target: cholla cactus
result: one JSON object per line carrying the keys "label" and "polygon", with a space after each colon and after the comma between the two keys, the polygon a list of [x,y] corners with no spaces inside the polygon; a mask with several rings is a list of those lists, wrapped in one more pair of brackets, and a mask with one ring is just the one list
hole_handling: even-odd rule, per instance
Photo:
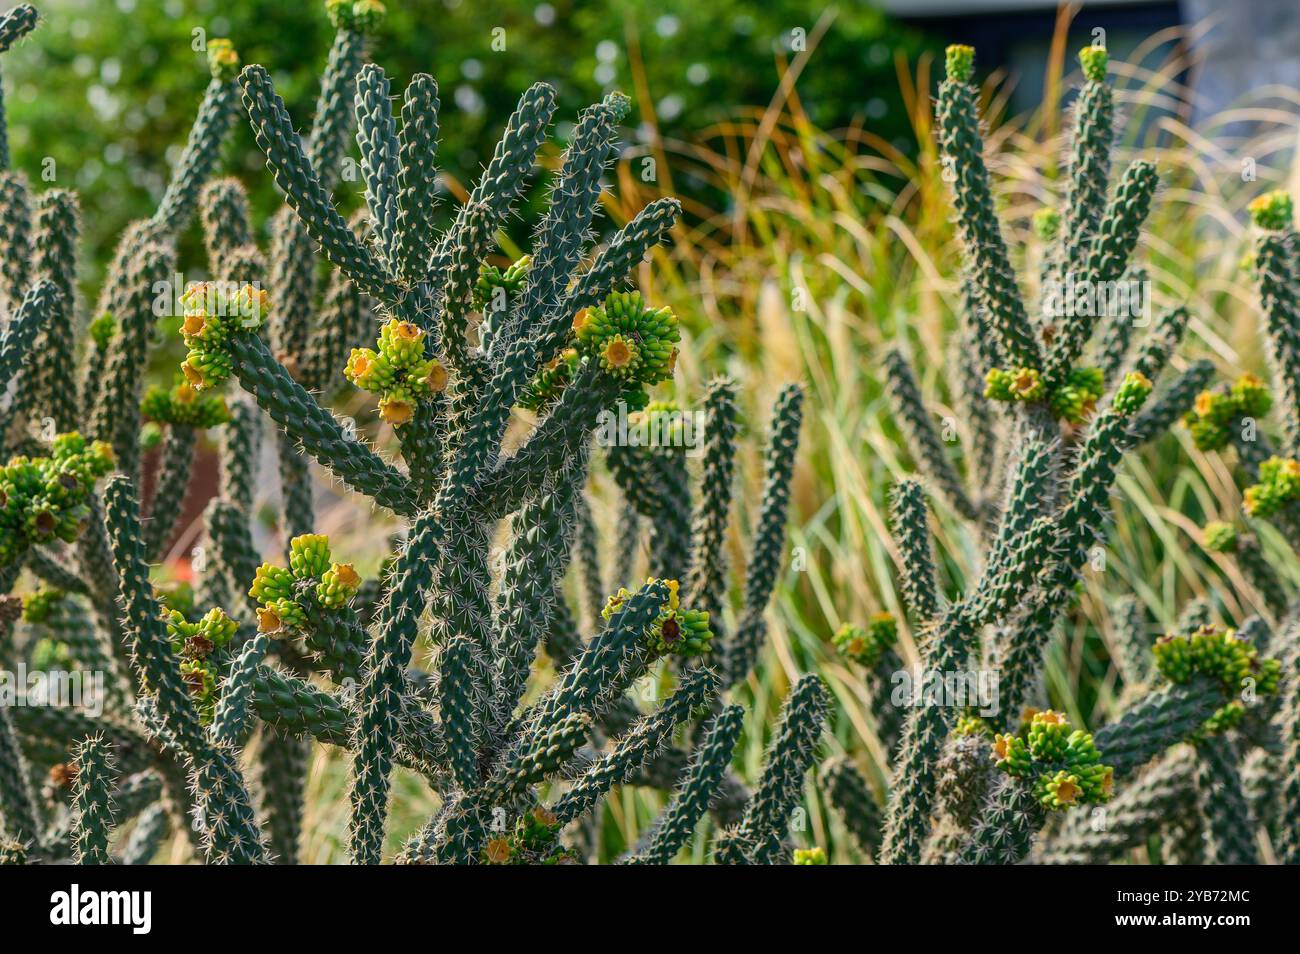
{"label": "cholla cactus", "polygon": [[[0,714],[0,777],[6,851],[27,860],[146,861],[170,830],[186,833],[208,863],[293,862],[297,857],[310,743],[340,748],[352,759],[349,852],[357,864],[380,861],[395,764],[419,774],[444,806],[397,853],[401,863],[555,864],[587,859],[586,824],[616,785],[650,784],[672,794],[664,811],[621,861],[667,864],[688,844],[710,809],[725,830],[711,852],[721,861],[778,864],[791,858],[787,828],[821,737],[826,693],[814,676],[797,681],[753,793],[731,771],[744,710],[721,696],[748,679],[764,644],[766,610],[780,570],[802,400],[795,385],[777,398],[748,572],[733,601],[726,561],[737,439],[734,384],[716,380],[706,394],[704,434],[684,425],[681,407],[649,393],[672,378],[681,336],[674,312],[620,286],[676,223],[678,202],[656,200],[594,251],[587,247],[627,99],[615,93],[579,115],[527,255],[505,268],[493,263],[496,235],[529,183],[554,113],[555,92],[541,83],[525,92],[484,175],[444,230],[437,229],[438,87],[430,76],[413,77],[394,116],[385,72],[365,62],[365,41],[385,12],[376,0],[330,0],[335,38],[309,133],[300,138],[264,67],[244,66],[228,42],[208,41],[212,81],[181,162],[156,215],[124,236],[97,306],[68,422],[89,436],[62,435],[38,455],[17,456],[1,477],[0,559],[8,588],[24,566],[44,584],[28,601],[21,645],[55,663],[107,671],[109,711],[102,719],[59,705]],[[29,355],[75,323],[63,264],[46,278],[23,274],[16,229],[0,255],[19,302],[0,337],[0,384],[43,370]],[[648,560],[605,573],[587,489],[596,427],[610,412],[664,433],[665,444],[610,443],[604,456],[638,528],[650,525]],[[405,524],[375,579],[364,579],[316,527],[312,464]],[[153,331],[154,285],[173,274],[177,234],[199,210],[210,277],[179,296],[184,357],[174,386],[140,391]],[[148,570],[170,540],[204,429],[221,442],[220,494],[208,505],[194,587],[166,590]],[[289,206],[272,221],[270,250],[259,249],[244,192],[235,180],[210,181],[237,85],[257,143]],[[263,557],[252,535],[264,438],[277,442],[283,554]],[[35,799],[26,753],[47,765],[80,760],[73,825]],[[367,211],[349,223],[335,210],[332,194],[354,128]],[[326,403],[349,383],[375,402],[362,421],[342,422]],[[161,442],[149,516],[140,517],[143,453]],[[561,586],[576,552],[581,565],[582,613],[571,610]],[[668,692],[647,712],[637,703],[644,676]],[[686,440],[703,442],[702,478],[693,490]],[[533,431],[505,440],[518,407],[532,409]],[[51,198],[46,231],[76,210],[72,199]],[[544,654],[558,675],[532,692],[531,677]],[[416,665],[415,642],[428,633],[433,669]],[[246,775],[243,747],[256,738],[255,770]],[[14,184],[0,222],[26,199]],[[113,827],[134,821],[129,841],[110,841]],[[14,621],[6,616],[0,647],[8,656]],[[322,282],[315,249],[334,267]]]}

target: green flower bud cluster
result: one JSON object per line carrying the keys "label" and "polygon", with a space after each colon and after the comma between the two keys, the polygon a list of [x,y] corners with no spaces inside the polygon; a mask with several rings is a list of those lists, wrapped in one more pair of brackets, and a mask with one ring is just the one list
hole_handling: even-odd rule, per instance
{"label": "green flower bud cluster", "polygon": [[207,41],[207,60],[212,77],[223,82],[232,82],[237,76],[240,69],[240,58],[232,43],[229,39],[216,38]]}
{"label": "green flower bud cluster", "polygon": [[161,445],[164,439],[164,433],[162,427],[155,421],[146,421],[141,427],[138,442],[139,448],[145,452],[153,450]]}
{"label": "green flower bud cluster", "polygon": [[1257,197],[1249,203],[1248,210],[1254,223],[1261,228],[1272,231],[1281,230],[1291,227],[1294,219],[1293,205],[1291,197],[1285,190],[1275,190]]}
{"label": "green flower bud cluster", "polygon": [[947,47],[945,53],[946,77],[958,82],[968,82],[972,75],[975,52],[974,48],[968,45],[954,44]]}
{"label": "green flower bud cluster", "polygon": [[[1254,680],[1256,692],[1269,696],[1278,690],[1281,672],[1279,660],[1261,659],[1257,648],[1247,641],[1237,638],[1235,631],[1208,624],[1187,635],[1171,634],[1158,639],[1154,649],[1157,670],[1175,684],[1185,683],[1198,674],[1218,681],[1225,693],[1230,696],[1241,691],[1247,680]],[[1217,734],[1240,725],[1246,709],[1239,699],[1231,699],[1211,715],[1202,726],[1200,733],[1207,735]]]}
{"label": "green flower bud cluster", "polygon": [[376,349],[364,348],[353,349],[346,365],[345,375],[350,382],[359,388],[379,395],[379,410],[383,419],[394,425],[406,424],[414,415],[417,402],[445,389],[448,379],[447,371],[437,359],[425,357],[425,333],[411,322],[392,319],[382,326]]}
{"label": "green flower bud cluster", "polygon": [[65,598],[66,594],[62,589],[50,586],[42,586],[31,594],[23,598],[22,607],[22,617],[24,621],[34,624],[40,624],[47,621],[52,610]]}
{"label": "green flower bud cluster", "polygon": [[141,403],[141,414],[150,421],[202,429],[216,426],[229,422],[230,413],[224,397],[219,394],[201,394],[184,379],[179,379],[170,390],[156,385],[149,387]]}
{"label": "green flower bud cluster", "polygon": [[1045,809],[1059,810],[1080,804],[1099,804],[1108,801],[1112,794],[1113,768],[1101,763],[1101,757],[1090,733],[1072,728],[1063,714],[1050,710],[1036,713],[1019,735],[997,734],[993,744],[997,768],[1014,777],[1033,781],[1034,796]]}
{"label": "green flower bud cluster", "polygon": [[1213,521],[1206,524],[1202,532],[1202,543],[1206,550],[1217,553],[1233,553],[1237,550],[1238,534],[1236,528],[1230,523],[1219,521]]}
{"label": "green flower bud cluster", "polygon": [[[516,299],[525,286],[532,258],[525,254],[504,270],[497,266],[488,264],[482,267],[475,285],[473,295],[473,304],[475,309],[483,313],[496,312],[499,308],[498,299],[503,296],[507,305]],[[498,293],[496,289],[503,289],[502,293]]]}
{"label": "green flower bud cluster", "polygon": [[117,323],[112,313],[105,312],[90,322],[88,329],[93,342],[101,354],[107,350],[109,343],[117,330]]}
{"label": "green flower bud cluster", "polygon": [[196,283],[188,288],[181,298],[183,309],[182,335],[189,352],[181,368],[187,380],[196,390],[201,391],[217,386],[226,380],[233,370],[233,361],[227,349],[229,337],[238,330],[255,330],[267,319],[271,306],[269,293],[248,284],[233,289],[225,283]]}
{"label": "green flower bud cluster", "polygon": [[1116,392],[1113,405],[1116,412],[1124,417],[1128,417],[1137,412],[1148,397],[1154,386],[1152,381],[1142,372],[1128,372]]}
{"label": "green flower bud cluster", "polygon": [[69,542],[75,540],[90,512],[87,502],[96,480],[109,472],[116,463],[111,447],[100,440],[89,444],[79,433],[72,432],[55,437],[48,457],[15,456],[0,471],[0,566],[7,565],[32,545],[57,539]]}
{"label": "green flower bud cluster", "polygon": [[29,663],[32,670],[47,672],[70,671],[75,668],[77,662],[66,643],[49,637],[42,637],[32,646]]}
{"label": "green flower bud cluster", "polygon": [[676,345],[680,340],[679,322],[673,311],[667,307],[652,309],[643,300],[639,292],[613,292],[600,305],[585,309],[573,320],[579,354],[596,363],[603,371],[626,382],[632,388],[647,388],[671,377],[678,353]]}
{"label": "green flower bud cluster", "polygon": [[1104,390],[1104,374],[1097,367],[1080,367],[1072,369],[1060,385],[1048,393],[1037,370],[1024,367],[1010,371],[994,368],[986,376],[985,396],[995,400],[1029,402],[1046,399],[1055,417],[1080,425],[1094,409]]}
{"label": "green flower bud cluster", "polygon": [[379,0],[327,0],[326,5],[327,14],[336,29],[358,32],[370,32],[375,30],[382,24],[387,12],[385,4]]}
{"label": "green flower bud cluster", "polygon": [[828,865],[828,860],[824,850],[819,845],[809,849],[795,849],[793,853],[793,865]]}
{"label": "green flower bud cluster", "polygon": [[874,666],[886,652],[896,644],[898,635],[897,621],[891,613],[883,612],[871,615],[865,631],[862,627],[847,623],[841,626],[834,636],[832,641],[840,653],[855,662],[867,667]]}
{"label": "green flower bud cluster", "polygon": [[1087,46],[1080,50],[1078,56],[1085,78],[1091,82],[1100,83],[1105,81],[1108,62],[1108,50],[1102,46]]}
{"label": "green flower bud cluster", "polygon": [[1248,514],[1254,517],[1266,518],[1276,513],[1285,506],[1300,499],[1300,461],[1273,456],[1259,465],[1259,482],[1245,490],[1244,506]]}
{"label": "green flower bud cluster", "polygon": [[1172,683],[1184,684],[1197,675],[1206,676],[1220,683],[1224,692],[1231,695],[1240,691],[1247,679],[1254,679],[1257,692],[1268,694],[1276,693],[1280,679],[1280,662],[1272,659],[1261,659],[1258,649],[1248,641],[1238,638],[1234,630],[1214,625],[1204,625],[1188,634],[1170,634],[1160,637],[1153,648],[1157,670]]}
{"label": "green flower bud cluster", "polygon": [[1035,368],[1023,367],[1015,370],[990,369],[986,376],[985,396],[993,400],[1031,402],[1043,398],[1044,390],[1040,374]]}
{"label": "green flower bud cluster", "polygon": [[1234,421],[1241,417],[1260,418],[1267,414],[1274,401],[1265,383],[1254,374],[1244,374],[1231,385],[1201,392],[1197,397],[1191,410],[1186,413],[1183,419],[1191,434],[1195,446],[1202,451],[1220,450],[1227,445],[1231,436],[1230,429]]}
{"label": "green flower bud cluster", "polygon": [[509,834],[488,840],[482,852],[482,863],[494,865],[563,865],[579,863],[577,852],[559,845],[560,824],[557,817],[543,806],[536,806],[521,817]]}
{"label": "green flower bud cluster", "polygon": [[[646,645],[656,656],[673,655],[688,657],[704,655],[711,651],[713,634],[709,626],[709,613],[697,610],[684,610],[680,608],[679,583],[675,580],[659,581],[653,578],[646,581],[648,586],[662,581],[669,588],[669,596],[657,617],[645,631],[644,638]],[[609,596],[601,616],[608,621],[618,609],[640,589],[633,591],[621,587],[615,595]]]}
{"label": "green flower bud cluster", "polygon": [[257,613],[259,631],[272,634],[304,628],[307,616],[303,601],[313,599],[322,609],[335,610],[343,608],[361,586],[361,579],[352,565],[332,562],[328,537],[320,534],[305,534],[290,540],[289,568],[264,562],[257,570],[249,594],[260,604]]}
{"label": "green flower bud cluster", "polygon": [[155,585],[155,592],[162,605],[169,609],[178,611],[187,618],[192,618],[195,613],[197,604],[193,586],[188,581],[181,580],[173,582]]}
{"label": "green flower bud cluster", "polygon": [[210,723],[216,710],[218,671],[214,655],[230,643],[239,626],[219,608],[213,608],[196,622],[189,622],[180,611],[172,609],[165,610],[165,620],[172,649],[180,659],[180,673],[194,699],[204,725]]}

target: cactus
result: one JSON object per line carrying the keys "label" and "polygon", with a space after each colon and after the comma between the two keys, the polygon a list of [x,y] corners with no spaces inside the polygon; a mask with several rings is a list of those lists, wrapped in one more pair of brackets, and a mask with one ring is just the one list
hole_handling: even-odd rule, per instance
{"label": "cactus", "polygon": [[[672,797],[624,863],[668,863],[690,844],[709,810],[737,827],[724,838],[747,863],[787,863],[785,821],[799,806],[826,712],[819,680],[799,680],[752,794],[731,768],[745,709],[727,700],[761,660],[768,605],[781,569],[803,394],[792,384],[776,400],[748,571],[734,588],[726,563],[738,445],[736,384],[723,378],[708,386],[703,435],[652,390],[672,379],[682,336],[675,313],[622,284],[668,235],[680,211],[675,199],[655,200],[594,250],[587,247],[627,99],[614,93],[578,116],[527,255],[506,267],[495,262],[495,238],[530,181],[555,111],[555,91],[541,83],[525,92],[484,175],[441,232],[435,202],[439,92],[431,76],[414,76],[395,115],[384,70],[366,61],[366,40],[385,12],[374,0],[330,0],[335,38],[309,133],[300,139],[265,67],[244,66],[228,41],[209,40],[210,83],[179,164],[156,212],[121,238],[83,344],[71,310],[77,197],[56,191],[36,198],[34,270],[21,261],[32,199],[12,176],[0,212],[5,279],[18,303],[0,335],[0,385],[20,376],[39,383],[32,405],[4,422],[6,435],[47,404],[64,434],[13,457],[0,475],[0,565],[10,586],[24,565],[44,584],[27,600],[23,636],[53,666],[90,665],[111,677],[102,717],[61,705],[0,716],[6,858],[147,863],[171,831],[188,833],[191,850],[210,864],[297,861],[311,745],[343,749],[351,761],[349,855],[360,865],[383,860],[394,765],[423,776],[443,805],[395,854],[400,863],[564,863],[587,859],[579,835],[620,785],[654,784]],[[395,516],[404,530],[372,580],[316,527],[313,467]],[[221,444],[220,492],[207,506],[194,588],[167,590],[148,567],[166,554],[205,430]],[[145,384],[153,344],[154,286],[180,264],[177,237],[198,213],[209,278],[176,290],[183,357],[170,387]],[[651,529],[650,563],[604,580],[587,476],[603,457],[631,511]],[[212,178],[238,97],[287,208],[273,218],[266,252],[239,182]],[[28,761],[78,765],[71,827],[50,814],[31,790]],[[280,472],[278,553],[259,553],[251,523],[262,500],[258,461],[273,440]],[[367,210],[349,222],[332,197],[354,131]],[[611,413],[667,438],[648,444],[593,439]],[[586,576],[584,634],[561,586],[576,547]],[[704,464],[698,489],[687,467],[686,439],[703,442]],[[141,473],[156,447],[154,493],[141,517]],[[537,420],[521,443],[505,437],[518,407]],[[646,678],[670,690],[646,712],[635,701]],[[536,696],[529,686],[547,656],[558,673]],[[418,666],[413,646],[427,627],[433,669]],[[345,422],[328,402],[342,394],[363,414]],[[500,531],[507,542],[499,564],[489,550]]]}

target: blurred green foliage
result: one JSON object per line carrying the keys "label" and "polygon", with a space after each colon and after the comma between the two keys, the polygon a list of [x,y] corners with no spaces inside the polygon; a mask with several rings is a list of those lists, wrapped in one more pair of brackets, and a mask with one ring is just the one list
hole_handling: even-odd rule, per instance
{"label": "blurred green foliage", "polygon": [[[476,176],[522,90],[541,79],[560,91],[560,136],[578,110],[613,88],[632,94],[640,118],[652,111],[664,136],[683,138],[745,105],[767,106],[779,84],[778,67],[811,41],[825,6],[805,0],[693,0],[477,3],[472,0],[388,0],[388,20],[373,41],[373,53],[401,90],[413,72],[431,72],[441,83],[443,106],[442,166],[463,182]],[[333,34],[320,0],[49,0],[39,5],[45,21],[31,38],[9,54],[4,67],[15,164],[48,187],[74,188],[82,194],[89,269],[98,271],[123,225],[151,212],[182,144],[207,78],[202,44],[206,37],[230,36],[244,61],[266,64],[301,128],[309,123],[319,74]],[[869,5],[850,1],[835,11],[798,86],[800,103],[815,124],[827,129],[862,120],[886,138],[906,141],[909,129],[895,90],[893,51],[914,57],[926,41],[896,27]],[[244,179],[263,215],[280,203],[243,122],[228,147],[228,170]],[[631,141],[648,134],[645,125],[628,133]],[[700,196],[716,207],[725,196]],[[633,71],[643,63],[643,84]]]}

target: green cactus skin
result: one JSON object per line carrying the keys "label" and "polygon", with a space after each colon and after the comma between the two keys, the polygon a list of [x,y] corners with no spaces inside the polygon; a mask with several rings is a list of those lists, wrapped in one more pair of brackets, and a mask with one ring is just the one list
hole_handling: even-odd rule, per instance
{"label": "green cactus skin", "polygon": [[268,414],[298,442],[302,449],[351,486],[373,498],[378,503],[401,514],[410,514],[414,507],[407,481],[397,470],[370,451],[358,440],[350,438],[336,420],[307,393],[272,355],[262,339],[249,332],[237,332],[229,343],[237,362],[236,373],[241,383]]}
{"label": "green cactus skin", "polygon": [[1153,690],[1130,706],[1117,721],[1099,729],[1094,737],[1097,745],[1105,754],[1107,763],[1114,768],[1116,778],[1120,779],[1136,770],[1170,746],[1192,737],[1208,717],[1223,703],[1221,688],[1209,678],[1197,678],[1184,685],[1168,686]]}
{"label": "green cactus skin", "polygon": [[[20,171],[0,171],[0,300],[4,301],[10,312],[22,301],[30,286],[31,254],[31,224],[32,220],[30,188],[26,176]],[[7,126],[0,124],[0,134],[7,147]]]}
{"label": "green cactus skin", "polygon": [[[211,863],[297,860],[307,756],[314,742],[346,750],[354,765],[349,847],[356,863],[380,861],[394,764],[421,774],[445,805],[404,848],[400,861],[496,862],[495,812],[557,839],[562,825],[601,827],[600,809],[616,786],[650,781],[675,795],[627,862],[668,862],[684,847],[706,811],[736,829],[735,853],[747,863],[788,861],[783,828],[799,800],[825,716],[825,692],[814,678],[796,682],[753,796],[730,769],[743,711],[715,700],[721,689],[746,680],[761,653],[767,608],[784,561],[785,533],[802,411],[799,386],[784,388],[776,403],[747,580],[734,588],[724,569],[737,434],[735,385],[723,379],[709,386],[703,484],[693,485],[682,452],[650,456],[622,542],[648,540],[654,582],[640,587],[630,571],[612,582],[637,591],[585,642],[563,595],[577,527],[592,526],[584,494],[597,416],[671,374],[679,332],[675,315],[620,289],[631,271],[666,239],[682,209],[673,198],[656,199],[589,254],[588,243],[628,100],[615,93],[578,116],[507,313],[477,325],[475,287],[536,167],[554,111],[555,92],[541,83],[524,94],[487,169],[446,233],[434,233],[438,88],[429,76],[414,77],[395,117],[385,74],[364,62],[362,30],[375,4],[333,5],[337,29],[309,134],[300,140],[263,67],[243,69],[229,43],[212,41],[213,79],[158,211],[122,236],[97,305],[88,369],[63,381],[61,414],[114,446],[122,473],[88,501],[84,534],[66,548],[42,544],[29,562],[38,575],[67,584],[69,612],[42,623],[71,659],[128,676],[112,689],[113,714],[100,718],[61,709],[16,712],[12,743],[40,762],[66,761],[75,741],[101,735],[129,781],[116,791],[119,824],[139,815],[121,860],[145,864],[175,830]],[[202,388],[227,375],[248,394],[225,403],[220,494],[207,508],[197,604],[231,608],[229,646],[191,647],[200,624],[162,610],[147,564],[160,555],[185,489],[200,421],[217,424],[217,402],[191,414],[157,414],[166,402],[150,398],[148,415],[168,427],[158,492],[143,531],[138,511],[140,386],[149,355],[156,282],[172,279],[179,235],[198,212],[212,279],[276,288],[268,331],[187,322],[185,339],[224,347],[194,371]],[[274,636],[251,629],[265,603],[249,593],[262,559],[251,531],[264,496],[257,467],[266,440],[276,441],[283,492],[274,515],[295,541],[314,530],[306,458],[406,522],[406,544],[366,588],[293,575]],[[33,367],[26,354],[73,312],[68,280],[75,255],[73,196],[48,192],[33,256],[28,196],[21,177],[6,177],[0,206],[5,290],[28,297],[0,338],[4,383]],[[350,349],[374,340],[376,318],[414,324],[424,332],[422,355],[447,369],[447,388],[398,429],[401,467],[374,453],[320,402],[336,397]],[[231,179],[211,182],[239,91],[259,146],[288,201],[262,252],[243,188]],[[573,348],[579,360],[513,454],[502,440],[539,371]],[[636,341],[645,369],[631,373],[572,326],[584,310],[655,332]],[[331,201],[355,118],[367,210],[346,224]],[[27,855],[53,861],[73,853],[71,832],[42,826],[36,806]],[[643,716],[628,691],[645,674],[675,688],[660,706]],[[525,690],[544,644],[561,676],[535,700]],[[411,666],[427,607],[436,672]],[[738,627],[709,654],[712,631],[742,589]],[[673,652],[668,620],[683,621],[695,657]],[[600,575],[595,535],[584,529],[578,560]],[[504,565],[491,562],[499,522],[509,520]],[[241,767],[245,745],[256,751],[257,779],[251,788]],[[559,848],[528,857],[545,863],[578,857]],[[335,269],[326,283],[318,273],[315,244]],[[595,622],[604,585],[585,593]],[[290,564],[312,556],[290,542]],[[279,433],[260,433],[265,412]]]}
{"label": "green cactus skin", "polygon": [[369,249],[362,245],[330,201],[328,193],[293,128],[292,122],[265,69],[251,64],[240,73],[239,81],[258,145],[267,156],[267,163],[288,201],[330,262],[345,272],[363,291],[385,300],[396,298],[395,288]]}
{"label": "green cactus skin", "polygon": [[1112,608],[1111,619],[1113,638],[1111,645],[1112,657],[1126,686],[1139,686],[1144,684],[1151,675],[1151,646],[1153,641],[1148,631],[1141,603],[1135,597],[1124,597]]}
{"label": "green cactus skin", "polygon": [[[1086,263],[1088,250],[1100,223],[1106,204],[1110,171],[1110,155],[1114,135],[1113,90],[1104,77],[1104,67],[1100,78],[1089,75],[1085,67],[1085,82],[1074,105],[1074,125],[1072,130],[1068,188],[1060,231],[1065,243],[1064,261],[1068,270],[1077,271]],[[1080,53],[1081,63],[1087,58],[1096,59],[1098,55],[1089,48]]]}
{"label": "green cactus skin", "polygon": [[116,782],[116,761],[111,750],[99,737],[85,739],[78,747],[75,755],[76,773],[74,808],[74,858],[79,865],[101,865],[110,863],[109,838],[113,820],[111,793]]}
{"label": "green cactus skin", "polygon": [[[1158,182],[1158,175],[1153,163],[1137,160],[1126,170],[1105,215],[1099,223],[1096,236],[1092,238],[1085,265],[1082,269],[1082,279],[1095,287],[1118,280],[1124,273],[1137,242]],[[1043,370],[1044,386],[1050,391],[1058,385],[1077,361],[1094,330],[1097,316],[1076,315],[1059,328]]]}
{"label": "green cactus skin", "polygon": [[125,605],[134,661],[140,676],[148,684],[169,729],[192,764],[198,796],[199,825],[205,830],[205,847],[209,860],[215,863],[257,863],[265,861],[265,851],[247,790],[233,752],[222,744],[216,744],[208,737],[180,674],[179,662],[170,646],[149,582],[139,531],[138,507],[126,478],[115,477],[105,487],[106,521],[111,537],[121,599]]}
{"label": "green cactus skin", "polygon": [[553,812],[561,824],[571,822],[592,809],[611,787],[627,782],[638,769],[668,743],[675,729],[708,703],[718,690],[719,678],[712,670],[697,667],[684,678],[677,690],[654,711],[636,722],[607,752],[578,778],[573,785],[556,803]]}
{"label": "green cactus skin", "polygon": [[[22,4],[12,8],[0,17],[0,53],[6,52],[17,42],[32,31],[38,23],[39,14],[32,4]],[[9,169],[10,157],[8,135],[8,126],[4,109],[3,91],[0,91],[0,171]]]}
{"label": "green cactus skin", "polygon": [[263,732],[259,757],[261,804],[266,830],[269,851],[276,864],[293,865],[299,864],[307,777],[312,750],[310,739],[289,735],[267,727]]}
{"label": "green cactus skin", "polygon": [[[23,298],[18,310],[0,333],[0,385],[7,389],[11,381],[26,367],[30,367],[34,344],[59,311],[59,293],[55,284],[49,281],[39,281]],[[8,411],[1,424],[9,425]]]}
{"label": "green cactus skin", "polygon": [[1152,329],[1133,357],[1129,370],[1143,375],[1154,381],[1163,369],[1167,366],[1172,355],[1185,334],[1190,318],[1188,310],[1181,306],[1162,311],[1158,316]]}
{"label": "green cactus skin", "polygon": [[140,394],[149,338],[155,320],[153,310],[159,284],[170,280],[175,270],[175,250],[160,244],[144,245],[130,262],[123,280],[125,288],[115,314],[118,321],[118,332],[110,343],[100,386],[94,392],[94,402],[89,417],[89,434],[111,443],[123,474],[138,475],[140,417],[139,412]]}
{"label": "green cactus skin", "polygon": [[75,431],[79,424],[80,404],[76,374],[75,336],[68,331],[76,327],[75,313],[76,293],[74,278],[78,267],[79,209],[76,194],[61,190],[49,190],[41,195],[38,201],[35,220],[35,273],[38,278],[54,282],[59,292],[55,310],[38,344],[37,371],[38,387],[30,399],[36,407],[43,408],[54,421],[57,432]]}
{"label": "green cactus skin", "polygon": [[158,482],[151,504],[149,521],[145,526],[145,550],[154,560],[161,559],[164,547],[171,539],[176,523],[180,516],[190,479],[197,441],[195,429],[181,425],[173,425],[168,429],[159,463]]}
{"label": "green cactus skin", "polygon": [[[1120,308],[1103,323],[1101,340],[1096,345],[1095,362],[1102,372],[1103,380],[1107,386],[1113,385],[1121,370],[1129,353],[1136,324],[1130,315]],[[1137,264],[1131,265],[1123,280],[1131,287],[1148,287],[1149,278],[1147,270]]]}
{"label": "green cactus skin", "polygon": [[1297,800],[1300,796],[1300,767],[1296,764],[1300,756],[1300,679],[1297,675],[1297,665],[1300,661],[1300,652],[1295,651],[1297,626],[1294,622],[1280,634],[1282,645],[1290,647],[1287,661],[1286,676],[1281,692],[1280,724],[1281,762],[1285,772],[1278,786],[1276,806],[1278,839],[1276,846],[1278,860],[1285,864],[1300,864],[1300,811],[1297,807]]}
{"label": "green cactus skin", "polygon": [[969,840],[963,845],[957,856],[957,864],[1016,864],[1028,855],[1037,832],[1043,823],[1046,813],[1034,793],[1032,784],[1026,780],[1004,776],[995,786],[978,822],[972,830]]}

